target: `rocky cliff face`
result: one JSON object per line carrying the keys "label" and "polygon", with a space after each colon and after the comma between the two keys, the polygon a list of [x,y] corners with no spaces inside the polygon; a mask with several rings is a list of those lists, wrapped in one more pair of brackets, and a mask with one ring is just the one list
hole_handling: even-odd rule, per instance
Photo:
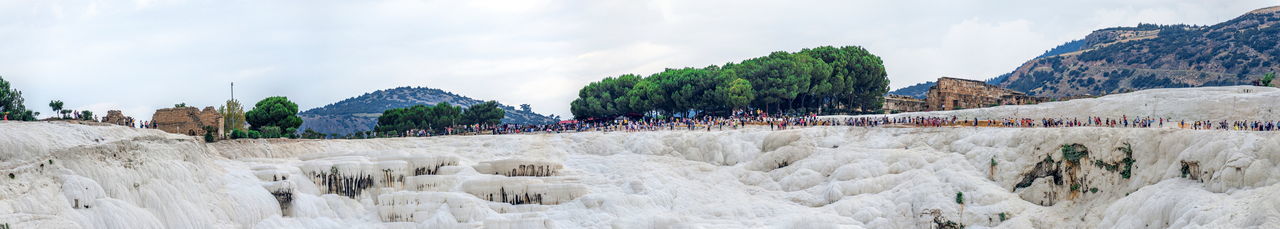
{"label": "rocky cliff face", "polygon": [[[354,132],[372,130],[382,112],[389,109],[407,107],[420,104],[433,105],[442,102],[447,102],[453,105],[467,106],[484,102],[479,100],[437,89],[421,87],[401,87],[373,92],[302,112],[298,115],[305,121],[299,131],[310,129],[322,133],[329,133],[346,134]],[[527,110],[505,105],[499,105],[506,113],[503,123],[534,124],[555,123],[556,119]]]}
{"label": "rocky cliff face", "polygon": [[1086,37],[1080,51],[1066,53],[1034,59],[1017,68],[1000,86],[1034,95],[1058,97],[1082,95],[1097,95],[1152,88],[1166,88],[1249,84],[1266,73],[1277,71],[1280,65],[1275,59],[1280,56],[1280,13],[1280,7],[1271,7],[1253,11],[1232,20],[1211,26],[1167,25],[1142,24],[1137,27],[1109,28],[1096,31]]}

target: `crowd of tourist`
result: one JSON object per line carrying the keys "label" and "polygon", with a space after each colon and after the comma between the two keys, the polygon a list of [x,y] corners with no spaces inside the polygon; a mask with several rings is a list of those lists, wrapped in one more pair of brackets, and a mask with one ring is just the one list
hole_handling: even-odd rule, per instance
{"label": "crowd of tourist", "polygon": [[[677,118],[653,119],[634,119],[620,118],[611,120],[586,122],[568,121],[555,124],[535,125],[507,124],[487,126],[475,125],[450,128],[443,133],[449,135],[461,134],[468,135],[486,134],[493,135],[539,133],[594,132],[629,132],[671,130],[694,130],[707,131],[744,128],[746,126],[767,126],[772,130],[782,130],[799,127],[822,126],[884,127],[889,126],[902,128],[921,127],[991,127],[1014,128],[1060,128],[1085,127],[1130,128],[1179,128],[1201,130],[1231,130],[1280,131],[1280,121],[1211,121],[1207,120],[1193,121],[1174,120],[1155,117],[1136,117],[1122,116],[1118,118],[1092,117],[1076,118],[1040,118],[962,119],[954,116],[940,117],[932,116],[870,117],[866,116],[848,117],[822,117],[814,115],[800,116],[791,116],[747,115],[742,113],[727,117]],[[405,133],[401,136],[432,136],[432,131],[418,130]]]}
{"label": "crowd of tourist", "polygon": [[1028,128],[1043,127],[1047,128],[1070,127],[1142,128],[1163,128],[1167,125],[1178,128],[1201,130],[1239,130],[1262,131],[1280,131],[1280,121],[1238,121],[1220,120],[1216,121],[1208,120],[1189,121],[1179,120],[1176,126],[1173,126],[1173,120],[1168,118],[1136,117],[1123,116],[1119,118],[1090,117],[1080,118],[1042,118],[1038,119],[1024,118],[980,119],[976,118],[962,120],[955,117],[922,117],[867,117],[845,118],[842,123],[849,126],[872,127],[887,125],[896,125],[918,127],[968,126],[981,127],[1009,127]]}

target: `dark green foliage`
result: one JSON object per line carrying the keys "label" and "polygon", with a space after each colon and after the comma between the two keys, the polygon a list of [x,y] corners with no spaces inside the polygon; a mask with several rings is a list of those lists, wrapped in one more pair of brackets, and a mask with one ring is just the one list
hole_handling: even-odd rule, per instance
{"label": "dark green foliage", "polygon": [[640,81],[641,77],[633,74],[626,74],[616,78],[610,77],[606,78],[599,82],[594,82],[579,90],[579,98],[571,102],[571,110],[576,116],[585,117],[613,117],[624,115],[632,110],[629,107],[630,101],[626,96],[629,91],[636,83]]}
{"label": "dark green foliage", "polygon": [[13,179],[17,179],[16,178],[15,174],[11,173],[8,174],[9,178]]}
{"label": "dark green foliage", "polygon": [[1124,166],[1122,171],[1120,172],[1123,179],[1129,179],[1132,173],[1131,172],[1132,166],[1135,161],[1132,156],[1133,152],[1132,147],[1129,143],[1124,143],[1124,146],[1116,149],[1125,153],[1126,157],[1119,162]]}
{"label": "dark green foliage", "polygon": [[990,161],[990,166],[994,167],[997,166],[997,162],[993,159],[995,158],[993,156]]}
{"label": "dark green foliage", "polygon": [[1273,72],[1269,72],[1271,73],[1266,73],[1260,82],[1261,82],[1262,86],[1276,86],[1272,84],[1273,79],[1275,78],[1275,73]]}
{"label": "dark green foliage", "polygon": [[231,137],[232,139],[236,139],[249,138],[249,132],[237,129],[233,129],[231,132]]}
{"label": "dark green foliage", "polygon": [[1121,152],[1125,153],[1125,157],[1117,162],[1107,162],[1100,160],[1095,160],[1094,162],[1095,166],[1114,172],[1118,171],[1125,180],[1130,178],[1132,166],[1135,161],[1132,157],[1132,146],[1128,143],[1124,143],[1124,146],[1116,148]]}
{"label": "dark green foliage", "polygon": [[1080,184],[1071,184],[1070,189],[1070,191],[1078,191],[1080,188],[1081,187]]}
{"label": "dark green foliage", "polygon": [[317,132],[309,128],[305,129],[301,135],[302,138],[307,139],[323,139],[325,138],[325,134]]}
{"label": "dark green foliage", "polygon": [[429,130],[434,133],[441,133],[445,132],[445,128],[456,125],[467,124],[461,121],[462,115],[461,108],[443,102],[433,106],[419,105],[403,108],[392,109],[384,111],[383,115],[378,118],[378,122],[375,131],[394,136],[407,130]]}
{"label": "dark green foliage", "polygon": [[174,105],[174,108],[178,108],[187,107],[187,106],[185,102],[183,103],[179,103]]}
{"label": "dark green foliage", "polygon": [[1089,192],[1093,193],[1097,193],[1098,191],[1099,190],[1095,187],[1093,187],[1089,189]]}
{"label": "dark green foliage", "polygon": [[957,192],[955,198],[956,203],[959,204],[963,205],[964,203],[964,196],[962,192]]}
{"label": "dark green foliage", "polygon": [[278,138],[282,137],[283,130],[276,126],[265,126],[258,129],[261,131],[261,134],[263,138]]}
{"label": "dark green foliage", "polygon": [[1088,155],[1088,149],[1083,145],[1077,143],[1075,144],[1065,144],[1061,146],[1061,150],[1062,156],[1066,161],[1073,163],[1079,163],[1080,159]]}
{"label": "dark green foliage", "polygon": [[302,119],[297,116],[298,110],[298,106],[283,96],[272,96],[264,99],[255,104],[253,109],[245,113],[245,117],[253,130],[260,130],[265,127],[277,127],[276,131],[280,131],[292,128],[298,128],[302,123]]}
{"label": "dark green foliage", "polygon": [[866,111],[879,109],[888,84],[888,79],[881,60],[860,47],[835,47],[825,46],[793,53],[775,52],[766,56],[718,66],[670,69],[645,77],[630,74],[607,78],[587,85],[579,91],[579,97],[571,103],[571,110],[578,119],[596,118],[607,119],[619,116],[640,117],[656,111],[669,115],[697,113],[704,115],[727,115],[734,110],[753,108],[773,112],[806,113],[862,110]]}
{"label": "dark green foliage", "polygon": [[0,77],[0,117],[8,115],[7,116],[9,120],[30,121],[35,121],[35,116],[39,114],[25,108],[24,101],[21,91],[11,88],[9,82]]}
{"label": "dark green foliage", "polygon": [[81,117],[81,120],[87,121],[91,121],[94,119],[93,116],[94,115],[92,111],[86,110],[80,112]]}
{"label": "dark green foliage", "polygon": [[205,133],[203,137],[205,141],[206,142],[210,143],[215,142],[216,139],[215,134],[217,132],[217,128],[216,127],[208,126],[204,126],[203,129]]}
{"label": "dark green foliage", "polygon": [[247,137],[250,138],[254,139],[263,138],[264,136],[260,131],[254,130],[249,130],[247,133]]}
{"label": "dark green foliage", "polygon": [[1007,220],[1007,213],[1002,212],[998,214],[999,218],[1000,221],[1002,222]]}
{"label": "dark green foliage", "polygon": [[495,101],[489,101],[469,106],[462,114],[462,124],[469,125],[474,124],[495,125],[500,123],[505,116],[505,111],[499,108],[499,104]]}

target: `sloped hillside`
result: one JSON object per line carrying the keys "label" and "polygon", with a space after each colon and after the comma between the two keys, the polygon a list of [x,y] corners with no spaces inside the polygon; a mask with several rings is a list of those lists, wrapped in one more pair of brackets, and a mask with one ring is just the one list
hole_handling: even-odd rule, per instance
{"label": "sloped hillside", "polygon": [[1086,37],[1081,50],[1032,60],[1017,68],[1000,86],[1034,95],[1056,97],[1082,95],[1097,95],[1152,88],[1168,88],[1249,84],[1266,73],[1276,71],[1280,66],[1276,59],[1280,54],[1280,17],[1280,7],[1271,7],[1253,11],[1229,21],[1209,26],[1143,24],[1136,27],[1108,28],[1096,31]]}
{"label": "sloped hillside", "polygon": [[[484,102],[479,100],[433,88],[417,87],[401,87],[373,92],[302,112],[298,115],[304,119],[303,125],[299,130],[311,129],[321,133],[332,133],[345,134],[360,131],[372,130],[382,112],[389,109],[407,107],[421,104],[432,105],[442,102],[447,102],[454,105],[467,106]],[[504,105],[499,106],[507,113],[502,123],[533,124],[540,124],[557,122],[555,118],[535,113],[530,110]]]}

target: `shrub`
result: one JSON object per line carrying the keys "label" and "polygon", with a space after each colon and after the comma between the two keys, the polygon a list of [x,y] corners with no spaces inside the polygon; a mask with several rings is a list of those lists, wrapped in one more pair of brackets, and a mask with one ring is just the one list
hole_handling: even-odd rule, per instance
{"label": "shrub", "polygon": [[81,119],[84,121],[90,121],[94,120],[93,117],[93,112],[92,112],[88,110],[83,110],[85,111],[81,111]]}
{"label": "shrub", "polygon": [[9,178],[13,179],[17,179],[16,178],[15,174],[11,173],[8,174]]}
{"label": "shrub", "polygon": [[251,130],[249,131],[248,132],[248,138],[258,139],[259,138],[263,138],[263,134],[260,132],[255,130]]}
{"label": "shrub", "polygon": [[217,128],[212,126],[204,126],[203,129],[205,130],[204,139],[207,142],[214,142],[216,139],[214,133],[217,132]]}
{"label": "shrub", "polygon": [[1266,73],[1262,79],[1261,80],[1262,86],[1276,86],[1271,83],[1274,79],[1275,77],[1275,73],[1273,72],[1269,73]]}
{"label": "shrub", "polygon": [[955,199],[956,203],[963,205],[964,203],[964,196],[962,192],[957,192],[956,195]]}
{"label": "shrub", "polygon": [[1078,144],[1065,144],[1061,146],[1061,151],[1064,159],[1070,162],[1074,163],[1078,163],[1081,158],[1088,155],[1088,151],[1086,147],[1082,145],[1077,143]]}
{"label": "shrub", "polygon": [[267,138],[277,138],[281,137],[281,130],[279,127],[273,126],[267,126],[259,128],[262,134],[262,137]]}
{"label": "shrub", "polygon": [[1098,189],[1096,188],[1090,188],[1089,192],[1090,191],[1092,193],[1097,193],[1098,191]]}
{"label": "shrub", "polygon": [[1132,147],[1130,143],[1124,143],[1124,146],[1116,149],[1125,153],[1126,157],[1119,162],[1124,165],[1124,169],[1120,172],[1123,179],[1128,179],[1131,177],[1132,171],[1131,173],[1132,166],[1135,161],[1132,157],[1133,152]]}
{"label": "shrub", "polygon": [[233,129],[231,132],[231,138],[234,139],[249,138],[249,133],[245,131],[237,129]]}
{"label": "shrub", "polygon": [[1002,212],[998,214],[999,218],[999,220],[1003,222],[1004,220],[1005,222],[1007,218],[1007,214],[1003,212]]}

